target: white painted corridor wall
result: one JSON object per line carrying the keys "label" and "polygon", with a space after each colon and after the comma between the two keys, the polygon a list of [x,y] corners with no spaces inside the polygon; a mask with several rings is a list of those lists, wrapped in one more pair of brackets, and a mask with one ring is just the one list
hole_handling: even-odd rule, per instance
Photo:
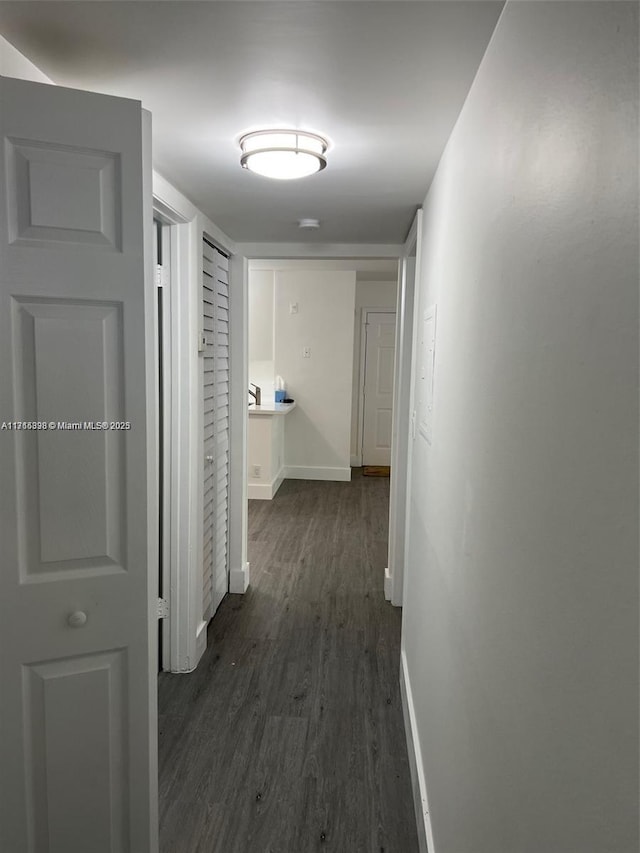
{"label": "white painted corridor wall", "polygon": [[[297,402],[297,409],[287,417],[285,425],[285,461],[287,477],[309,479],[350,480],[350,442],[353,342],[353,315],[355,299],[355,271],[277,270],[275,274],[274,330],[275,371],[286,379],[288,393]],[[289,306],[293,303],[298,305],[297,313],[291,315]],[[310,358],[302,357],[305,346],[310,350]]]}
{"label": "white painted corridor wall", "polygon": [[638,15],[637,3],[509,3],[505,8],[425,202],[419,311],[437,302],[438,326],[432,446],[418,436],[413,443],[409,557],[404,603],[403,664],[412,695],[418,762],[424,770],[434,853],[638,853],[638,815]]}

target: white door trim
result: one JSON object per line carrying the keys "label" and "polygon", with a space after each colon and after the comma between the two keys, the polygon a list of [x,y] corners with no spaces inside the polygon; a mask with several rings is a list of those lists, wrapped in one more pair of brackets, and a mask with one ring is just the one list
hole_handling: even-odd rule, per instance
{"label": "white door trim", "polygon": [[[363,466],[364,426],[364,417],[366,354],[368,315],[373,313],[380,314],[396,314],[395,309],[391,309],[387,307],[361,307],[360,334],[360,352],[358,400],[357,435],[357,455],[359,459],[359,465]],[[394,393],[394,406],[395,404],[395,391]]]}
{"label": "white door trim", "polygon": [[229,271],[232,284],[229,295],[230,305],[230,427],[229,474],[229,593],[240,594],[246,592],[250,582],[250,566],[247,558],[248,532],[247,422],[248,356],[248,262],[243,253],[231,256]]}
{"label": "white door trim", "polygon": [[180,193],[162,177],[154,173],[153,180],[154,212],[170,225],[171,291],[170,303],[171,323],[171,389],[170,534],[170,555],[165,597],[169,597],[169,614],[167,621],[168,649],[163,648],[163,668],[175,672],[189,672],[194,670],[206,647],[206,624],[202,619],[202,573],[198,545],[202,537],[201,449],[201,424],[193,415],[193,401],[199,399],[200,368],[198,350],[200,319],[200,289],[202,261],[202,239],[205,232],[217,242],[226,254],[235,251],[235,244],[206,218]]}
{"label": "white door trim", "polygon": [[[152,573],[152,567],[158,565],[158,519],[159,515],[158,488],[157,400],[149,391],[149,400],[153,400],[153,409],[147,404],[147,527],[148,549],[147,587],[148,613],[147,628],[151,653],[148,672],[150,701],[148,710],[149,718],[149,755],[150,785],[148,800],[149,851],[155,853],[159,850],[158,737],[157,671],[158,665],[157,637],[158,627],[154,615],[154,602],[157,602],[158,572]],[[154,264],[152,231],[154,214],[152,201],[153,185],[152,162],[152,115],[148,110],[142,109],[142,147],[143,161],[149,165],[143,171],[143,213],[145,285],[145,325],[147,361],[146,370],[147,389],[153,388],[157,395],[155,379],[158,372],[158,337],[157,318],[153,308],[158,306],[153,275]]]}
{"label": "white door trim", "polygon": [[407,525],[407,499],[411,476],[411,439],[413,403],[413,359],[416,322],[414,307],[415,302],[416,284],[419,274],[421,259],[422,210],[418,209],[405,243],[399,266],[399,282],[396,318],[396,355],[394,381],[390,495],[388,564],[384,580],[385,597],[395,606],[402,606],[404,591],[404,567],[406,559]]}
{"label": "white door trim", "polygon": [[232,435],[230,465],[231,476],[230,497],[230,592],[244,592],[249,584],[248,542],[247,451],[247,412],[245,391],[248,387],[248,281],[250,260],[280,260],[289,259],[320,260],[324,259],[337,260],[372,258],[401,258],[404,248],[401,244],[322,244],[314,245],[295,243],[236,243],[231,263],[231,277],[234,284],[230,296],[231,307],[234,315],[230,334],[231,356],[236,370],[231,386],[237,391],[231,410],[231,427]]}
{"label": "white door trim", "polygon": [[[158,359],[162,360],[163,373],[159,396],[162,400],[162,411],[159,410],[157,442],[162,459],[158,471],[159,501],[159,510],[161,521],[161,535],[159,539],[159,551],[162,563],[161,597],[168,603],[168,615],[163,620],[162,642],[160,652],[160,669],[168,669],[171,651],[171,554],[173,521],[171,500],[173,492],[172,487],[172,474],[174,467],[175,444],[171,441],[172,411],[172,344],[171,307],[172,283],[175,279],[172,267],[172,243],[175,244],[174,225],[161,211],[157,210],[154,199],[154,226],[157,219],[161,225],[161,241],[163,260],[162,268],[163,278],[161,285],[156,282],[156,288],[162,288],[162,319],[158,314],[156,319],[158,331],[162,331],[158,343]],[[160,421],[163,429],[162,444],[160,446]],[[157,262],[157,251],[154,243],[154,262]]]}
{"label": "white door trim", "polygon": [[163,633],[162,668],[168,671],[191,671],[195,655],[195,633],[192,629],[189,602],[189,590],[193,581],[189,542],[189,519],[187,511],[190,505],[189,478],[190,430],[182,411],[181,405],[188,382],[188,373],[184,372],[185,344],[188,339],[188,306],[184,300],[184,285],[189,281],[188,232],[188,220],[178,211],[165,201],[160,193],[154,191],[154,215],[167,225],[169,241],[169,284],[168,300],[170,339],[164,346],[170,351],[170,409],[165,405],[165,422],[172,440],[164,459],[169,464],[165,470],[164,542],[163,595],[169,605]]}

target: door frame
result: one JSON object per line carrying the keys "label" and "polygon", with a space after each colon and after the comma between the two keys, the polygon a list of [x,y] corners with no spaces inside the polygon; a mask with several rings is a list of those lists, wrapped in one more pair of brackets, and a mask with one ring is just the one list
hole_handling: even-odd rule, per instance
{"label": "door frame", "polygon": [[163,247],[168,248],[169,264],[168,282],[165,286],[163,309],[168,315],[163,328],[169,332],[169,340],[163,339],[163,353],[169,363],[169,370],[165,372],[163,413],[165,442],[164,452],[163,505],[160,509],[163,518],[162,567],[163,598],[168,603],[168,615],[164,618],[161,668],[166,671],[180,672],[189,671],[194,667],[190,663],[194,656],[191,641],[190,586],[194,583],[191,561],[188,554],[188,538],[189,520],[184,511],[189,505],[189,440],[184,417],[181,417],[180,399],[184,392],[185,377],[181,370],[184,354],[185,335],[188,331],[188,307],[179,297],[189,279],[187,218],[165,201],[156,190],[154,179],[153,213],[163,225]]}
{"label": "door frame", "polygon": [[[172,243],[175,243],[174,224],[158,209],[154,198],[153,220],[160,224],[161,236],[160,242],[163,260],[162,268],[166,273],[161,283],[155,280],[156,291],[162,289],[162,319],[158,312],[158,304],[156,300],[156,327],[158,331],[156,370],[158,385],[158,416],[156,424],[156,439],[159,452],[158,479],[159,512],[160,522],[159,555],[161,562],[159,598],[169,604],[171,597],[171,576],[172,508],[171,503],[172,491],[173,453],[174,445],[171,439],[172,417],[172,308],[171,301],[174,272],[172,265]],[[171,652],[171,612],[169,608],[167,617],[161,618],[158,606],[159,620],[164,622],[159,653],[159,669],[168,668]],[[157,262],[157,247],[154,241],[154,262]],[[162,363],[162,383],[160,379],[158,368]],[[162,424],[162,437],[160,433],[160,424]]]}
{"label": "door frame", "polygon": [[202,566],[198,559],[198,545],[202,532],[202,502],[200,464],[202,458],[201,423],[194,415],[193,400],[199,399],[200,363],[198,348],[200,324],[200,292],[202,269],[202,238],[205,233],[216,242],[225,253],[234,256],[235,244],[164,178],[153,172],[153,215],[167,225],[170,261],[168,310],[170,314],[170,393],[171,405],[169,430],[171,437],[169,463],[165,470],[165,488],[167,520],[164,536],[168,558],[164,559],[163,574],[164,599],[168,600],[168,614],[163,632],[163,670],[184,674],[193,671],[206,648],[207,623],[202,619]]}
{"label": "door frame", "polygon": [[399,264],[399,281],[396,317],[396,357],[394,380],[390,493],[388,565],[385,570],[384,585],[385,598],[395,606],[402,606],[404,594],[404,568],[406,561],[408,513],[408,496],[411,480],[411,438],[415,428],[413,412],[413,385],[414,355],[416,329],[415,302],[421,263],[422,209],[417,212],[405,242]]}
{"label": "door frame", "polygon": [[[359,459],[361,467],[364,463],[364,443],[365,389],[366,363],[366,350],[368,318],[369,314],[389,314],[396,315],[396,329],[397,327],[397,321],[396,308],[392,309],[388,307],[361,307],[360,334],[360,343],[358,393],[357,443],[357,455]],[[395,404],[395,391],[393,397],[393,404]],[[394,384],[395,382],[395,367],[394,369]]]}
{"label": "door frame", "polygon": [[[250,580],[250,565],[248,561],[247,435],[247,425],[248,421],[245,390],[248,386],[248,339],[249,331],[248,308],[248,292],[249,262],[253,260],[296,261],[384,259],[401,259],[404,248],[402,244],[358,244],[332,243],[314,244],[292,243],[240,243],[236,243],[236,253],[231,260],[231,277],[234,282],[230,303],[235,312],[231,334],[231,357],[236,367],[234,386],[239,389],[235,403],[231,411],[231,427],[233,438],[231,445],[230,532],[232,536],[230,547],[230,592],[242,593],[247,590]],[[357,316],[354,311],[354,324]]]}

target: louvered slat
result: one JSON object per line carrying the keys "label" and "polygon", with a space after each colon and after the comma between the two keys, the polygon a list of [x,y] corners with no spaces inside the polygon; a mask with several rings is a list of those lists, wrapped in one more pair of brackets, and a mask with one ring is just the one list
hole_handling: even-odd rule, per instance
{"label": "louvered slat", "polygon": [[228,259],[205,240],[203,245],[202,308],[201,326],[205,344],[203,356],[203,423],[205,455],[213,456],[213,464],[206,463],[203,480],[203,615],[208,621],[226,588],[228,548],[229,429],[229,306]]}

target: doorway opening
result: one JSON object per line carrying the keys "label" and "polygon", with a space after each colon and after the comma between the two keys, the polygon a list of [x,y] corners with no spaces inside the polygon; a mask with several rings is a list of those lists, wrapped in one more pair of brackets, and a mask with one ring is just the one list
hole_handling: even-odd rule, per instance
{"label": "doorway opening", "polygon": [[[372,448],[378,445],[378,465],[390,465],[394,364],[395,316],[398,286],[398,258],[323,258],[303,257],[283,259],[249,259],[247,278],[247,325],[248,357],[246,388],[252,396],[247,399],[247,498],[272,500],[285,479],[349,481],[353,469],[363,466],[363,434],[371,438]],[[373,385],[379,390],[376,412],[367,421],[363,389],[366,377],[367,317],[379,333],[371,347],[369,362],[377,366],[378,380]],[[278,405],[279,394],[294,402],[295,411],[269,414],[265,407]],[[259,387],[262,411],[256,405],[254,385]],[[373,381],[375,368],[367,378]],[[368,337],[373,342],[373,327]]]}
{"label": "doorway opening", "polygon": [[171,225],[155,214],[153,222],[154,254],[154,274],[156,298],[157,358],[157,437],[158,459],[158,670],[165,668],[170,656],[170,635],[165,622],[169,612],[170,580],[171,482],[170,478],[171,466],[170,450],[171,420],[171,305],[169,295],[170,277]]}

